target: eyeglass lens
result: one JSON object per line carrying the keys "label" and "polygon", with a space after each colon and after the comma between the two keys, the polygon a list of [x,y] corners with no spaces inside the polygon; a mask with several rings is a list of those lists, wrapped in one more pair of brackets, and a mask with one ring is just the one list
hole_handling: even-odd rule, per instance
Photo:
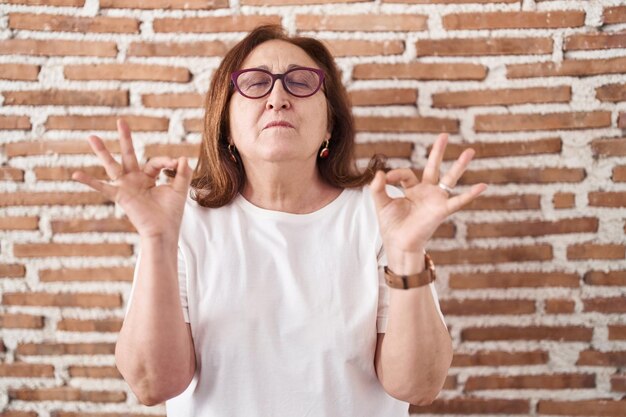
{"label": "eyeglass lens", "polygon": [[[320,78],[316,72],[305,69],[295,69],[285,74],[283,78],[283,85],[288,92],[296,96],[307,96],[313,94],[320,84]],[[272,76],[262,71],[248,71],[239,75],[237,82],[239,89],[247,96],[255,98],[264,96],[268,93],[272,87]]]}

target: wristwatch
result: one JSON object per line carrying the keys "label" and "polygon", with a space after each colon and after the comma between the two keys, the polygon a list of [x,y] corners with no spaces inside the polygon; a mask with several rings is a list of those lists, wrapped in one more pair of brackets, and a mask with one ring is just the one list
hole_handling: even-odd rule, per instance
{"label": "wristwatch", "polygon": [[434,264],[430,256],[426,253],[424,253],[425,259],[425,268],[422,272],[410,275],[398,275],[394,273],[386,266],[384,266],[385,280],[388,286],[397,289],[408,289],[423,286],[435,281],[436,277]]}

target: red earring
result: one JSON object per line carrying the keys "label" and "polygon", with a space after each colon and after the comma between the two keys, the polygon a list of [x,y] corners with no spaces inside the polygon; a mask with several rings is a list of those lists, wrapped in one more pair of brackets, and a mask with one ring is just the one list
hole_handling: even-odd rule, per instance
{"label": "red earring", "polygon": [[230,155],[231,160],[235,163],[237,163],[237,160],[233,152],[234,145],[230,144],[229,143],[228,148]]}
{"label": "red earring", "polygon": [[324,146],[321,150],[319,154],[319,157],[323,159],[327,158],[329,155],[329,147],[328,149],[329,144],[329,140],[326,140],[326,142]]}

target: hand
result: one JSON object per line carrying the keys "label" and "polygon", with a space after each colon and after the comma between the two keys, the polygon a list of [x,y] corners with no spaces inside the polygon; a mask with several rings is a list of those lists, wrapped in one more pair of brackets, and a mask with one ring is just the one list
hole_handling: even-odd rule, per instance
{"label": "hand", "polygon": [[[451,196],[444,190],[438,186],[440,166],[447,142],[447,134],[441,134],[434,143],[420,182],[411,169],[395,169],[388,172],[378,171],[370,186],[375,204],[383,243],[388,254],[391,250],[403,253],[420,253],[441,223],[449,216],[473,200],[488,187],[483,183],[474,185],[467,191],[459,195]],[[466,169],[475,153],[473,149],[465,149],[446,174],[441,178],[441,182],[453,188]],[[404,189],[405,198],[391,198],[386,194],[385,183],[392,184],[400,184]]]}
{"label": "hand", "polygon": [[[89,136],[89,144],[101,161],[113,183],[97,180],[82,171],[74,171],[71,178],[98,191],[111,200],[120,205],[142,238],[167,237],[177,240],[189,185],[191,180],[191,169],[188,165],[185,157],[174,159],[166,157],[153,157],[140,169],[136,157],[128,125],[119,118],[117,124],[122,160],[122,165],[116,162],[104,145],[102,139],[94,135]],[[176,176],[170,184],[155,185],[161,169],[177,170]]]}

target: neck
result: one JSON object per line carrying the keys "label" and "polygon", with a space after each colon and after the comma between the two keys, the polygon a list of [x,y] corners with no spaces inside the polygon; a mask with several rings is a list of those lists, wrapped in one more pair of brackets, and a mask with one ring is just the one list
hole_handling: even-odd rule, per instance
{"label": "neck", "polygon": [[323,207],[333,200],[340,194],[341,190],[324,182],[319,174],[315,164],[309,164],[303,165],[302,161],[284,162],[276,163],[251,164],[245,167],[247,180],[242,193],[243,197],[251,203],[259,207],[270,210],[299,214],[311,213]]}

